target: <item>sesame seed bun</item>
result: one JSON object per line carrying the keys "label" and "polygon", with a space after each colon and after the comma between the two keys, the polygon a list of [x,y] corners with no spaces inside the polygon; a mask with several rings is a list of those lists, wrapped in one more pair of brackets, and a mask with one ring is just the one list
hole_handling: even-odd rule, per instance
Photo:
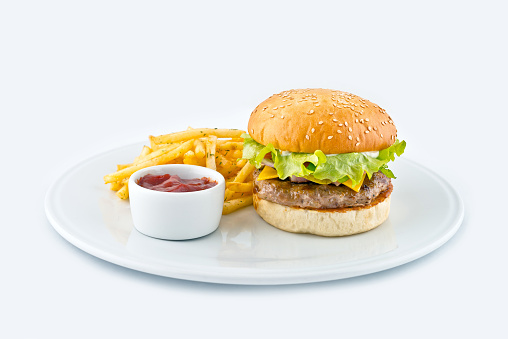
{"label": "sesame seed bun", "polygon": [[343,153],[377,151],[387,148],[393,144],[397,136],[397,131],[391,117],[379,106],[369,101],[350,93],[327,89],[297,89],[282,92],[274,95],[259,104],[251,114],[248,125],[248,132],[253,139],[264,146],[270,143],[276,148],[283,151],[310,153],[320,150],[327,154],[339,154]]}
{"label": "sesame seed bun", "polygon": [[255,192],[253,196],[253,204],[256,211],[265,221],[275,227],[288,232],[297,233],[305,233],[328,237],[343,236],[347,236],[365,232],[373,229],[380,225],[388,218],[390,209],[390,195],[392,190],[391,189],[377,197],[373,203],[366,206],[353,208],[344,208],[333,210],[324,210],[297,208],[282,205],[262,199]]}

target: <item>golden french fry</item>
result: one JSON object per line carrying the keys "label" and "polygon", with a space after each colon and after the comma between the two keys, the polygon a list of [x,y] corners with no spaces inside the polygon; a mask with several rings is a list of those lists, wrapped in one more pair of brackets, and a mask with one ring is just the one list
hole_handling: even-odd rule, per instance
{"label": "golden french fry", "polygon": [[201,128],[194,129],[163,135],[158,136],[153,139],[154,143],[158,144],[165,143],[177,142],[185,140],[198,138],[203,137],[215,136],[218,138],[226,138],[239,137],[245,132],[241,130],[231,129],[223,129]]}
{"label": "golden french fry", "polygon": [[244,153],[240,150],[234,150],[230,152],[226,155],[229,157],[236,160],[242,158],[243,154]]}
{"label": "golden french fry", "polygon": [[224,140],[218,140],[217,148],[220,150],[243,150],[243,142],[231,142],[230,140],[226,140],[222,139]]}
{"label": "golden french fry", "polygon": [[110,183],[110,189],[114,191],[118,191],[119,190],[123,187],[123,183],[120,181],[116,181],[118,182],[114,182]]}
{"label": "golden french fry", "polygon": [[243,197],[247,197],[253,194],[251,193],[253,192],[234,192],[232,196],[231,197],[230,201],[233,200],[235,200]]}
{"label": "golden french fry", "polygon": [[206,154],[206,150],[205,143],[204,141],[198,138],[199,139],[195,139],[194,143],[195,147],[195,153],[196,157],[201,158],[205,158]]}
{"label": "golden french fry", "polygon": [[226,188],[233,192],[252,193],[253,187],[253,182],[240,183],[236,182],[229,182],[227,183],[226,184]]}
{"label": "golden french fry", "polygon": [[134,165],[145,162],[158,157],[173,150],[177,148],[182,144],[180,143],[176,143],[174,144],[165,144],[162,146],[155,147],[157,148],[157,150],[143,156],[138,157],[136,161],[132,164]]}
{"label": "golden french fry", "polygon": [[217,137],[215,136],[210,136],[206,142],[205,141],[206,147],[206,167],[216,170],[217,168],[215,160],[216,156],[215,154],[216,152],[216,147]]}
{"label": "golden french fry", "polygon": [[149,157],[149,159],[129,167],[108,175],[104,176],[105,183],[109,183],[121,180],[128,177],[135,172],[140,169],[152,166],[157,165],[168,163],[173,160],[177,158],[182,156],[185,152],[189,151],[193,144],[193,140],[189,140],[181,145],[174,149],[165,148],[160,150],[159,151],[165,151],[155,157],[150,157],[153,154],[157,152],[153,152],[146,156],[145,158]]}
{"label": "golden french fry", "polygon": [[135,163],[147,155],[152,152],[152,149],[149,147],[145,145],[142,150],[139,156],[134,159],[134,163]]}
{"label": "golden french fry", "polygon": [[121,170],[130,166],[132,166],[132,164],[118,164],[117,167],[117,171]]}
{"label": "golden french fry", "polygon": [[246,159],[238,159],[236,165],[240,168],[244,167],[248,160]]}
{"label": "golden french fry", "polygon": [[255,167],[254,165],[250,164],[250,162],[246,162],[236,177],[235,182],[245,182],[249,175],[254,171]]}
{"label": "golden french fry", "polygon": [[117,191],[116,195],[121,199],[125,200],[128,199],[129,195],[128,185],[128,181],[126,181],[121,189]]}
{"label": "golden french fry", "polygon": [[119,171],[125,168],[129,167],[138,162],[139,162],[139,160],[147,155],[152,152],[152,149],[149,147],[145,145],[146,146],[143,146],[142,150],[139,156],[138,156],[134,159],[133,163],[129,164],[118,164],[117,167],[117,171]]}
{"label": "golden french fry", "polygon": [[195,154],[192,150],[190,150],[184,154],[183,157],[183,163],[185,164],[194,165],[198,165],[198,167],[200,163]]}
{"label": "golden french fry", "polygon": [[238,169],[236,166],[232,165],[224,167],[223,166],[219,166],[217,167],[217,171],[223,175],[225,179],[229,179],[230,178],[234,179],[237,173],[238,173]]}
{"label": "golden french fry", "polygon": [[[246,162],[245,164],[236,176],[233,182],[245,182],[246,180],[252,173],[255,168],[250,162]],[[225,201],[231,200],[234,193],[230,189],[226,188],[225,195]]]}
{"label": "golden french fry", "polygon": [[239,209],[240,208],[250,205],[253,203],[253,199],[252,195],[250,196],[244,197],[224,202],[222,214],[225,215],[229,214]]}

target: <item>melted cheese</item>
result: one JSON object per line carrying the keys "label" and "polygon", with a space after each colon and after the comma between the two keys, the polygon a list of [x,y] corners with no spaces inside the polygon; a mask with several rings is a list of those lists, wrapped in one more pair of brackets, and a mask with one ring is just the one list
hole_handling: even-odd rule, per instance
{"label": "melted cheese", "polygon": [[359,192],[360,189],[362,185],[366,175],[365,171],[364,173],[361,180],[357,185],[353,187],[351,179],[350,179],[343,183],[342,184],[348,187],[357,192]]}
{"label": "melted cheese", "polygon": [[260,173],[257,179],[257,181],[270,179],[277,178],[278,178],[278,176],[277,171],[273,168],[268,166],[264,166],[263,170]]}
{"label": "melted cheese", "polygon": [[[275,169],[268,166],[265,166],[258,176],[257,181],[278,178],[278,175],[276,170]],[[343,183],[342,184],[348,187],[357,192],[359,191],[362,185],[365,178],[366,173],[364,171],[364,173],[361,180],[357,185],[353,187],[351,179],[350,179]],[[329,184],[332,182],[329,180],[320,180],[315,178],[311,176],[306,176],[305,178],[310,181],[320,184]]]}

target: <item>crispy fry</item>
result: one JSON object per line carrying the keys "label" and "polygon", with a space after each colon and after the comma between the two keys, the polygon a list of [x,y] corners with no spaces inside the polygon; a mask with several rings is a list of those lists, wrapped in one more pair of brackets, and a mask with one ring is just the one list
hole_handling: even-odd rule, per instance
{"label": "crispy fry", "polygon": [[238,159],[236,165],[240,168],[244,167],[248,160],[246,159]]}
{"label": "crispy fry", "polygon": [[153,139],[156,144],[176,142],[191,139],[203,137],[214,136],[218,138],[236,138],[241,136],[245,132],[241,130],[231,129],[223,129],[200,128],[158,136]]}
{"label": "crispy fry", "polygon": [[152,149],[149,147],[145,145],[142,150],[139,156],[134,159],[134,163],[135,163],[152,152]]}
{"label": "crispy fry", "polygon": [[123,186],[123,182],[119,181],[115,182],[111,182],[110,184],[110,188],[111,190],[116,191],[120,190]]}
{"label": "crispy fry", "polygon": [[224,202],[223,210],[222,214],[225,215],[229,214],[241,208],[252,204],[253,203],[253,199],[252,194],[251,196],[245,197],[240,198]]}
{"label": "crispy fry", "polygon": [[195,153],[196,157],[201,158],[205,158],[206,154],[205,142],[202,139],[198,138],[199,139],[195,139],[194,143],[195,147]]}
{"label": "crispy fry", "polygon": [[181,146],[181,143],[176,143],[172,144],[168,144],[160,145],[156,146],[157,150],[143,156],[138,157],[136,161],[132,164],[134,165],[145,162],[158,157]]}
{"label": "crispy fry", "polygon": [[190,150],[183,155],[183,163],[186,164],[200,166],[201,164],[201,163],[192,150]]}
{"label": "crispy fry", "polygon": [[250,164],[250,162],[246,162],[238,174],[234,182],[245,182],[249,175],[254,171],[255,167],[254,165]]}
{"label": "crispy fry", "polygon": [[[233,182],[242,183],[240,182],[245,182],[246,180],[251,174],[255,168],[250,162],[246,162],[245,164],[236,176]],[[225,197],[225,201],[231,200],[233,196],[234,192],[227,188],[226,187]]]}
{"label": "crispy fry", "polygon": [[227,154],[229,157],[236,160],[242,158],[243,154],[242,150],[235,150]]}
{"label": "crispy fry", "polygon": [[238,168],[234,165],[229,165],[231,166],[219,166],[217,167],[217,171],[223,175],[225,179],[229,179],[230,178],[234,179],[234,178],[238,172]]}
{"label": "crispy fry", "polygon": [[222,150],[242,150],[243,148],[243,143],[241,142],[232,142],[228,140],[218,140],[217,147],[217,149]]}
{"label": "crispy fry", "polygon": [[235,192],[252,193],[253,187],[253,182],[240,183],[236,182],[234,182],[228,183],[230,182],[226,183],[226,189],[227,187],[230,191]]}
{"label": "crispy fry", "polygon": [[205,141],[206,147],[206,167],[216,170],[217,168],[215,160],[216,154],[215,156],[217,137],[215,136],[210,136],[206,142]]}
{"label": "crispy fry", "polygon": [[132,164],[118,164],[117,167],[117,171],[121,170],[130,166],[132,166]]}
{"label": "crispy fry", "polygon": [[[165,151],[155,157],[152,157],[147,160],[111,174],[104,176],[104,182],[109,183],[121,180],[128,177],[137,170],[151,166],[167,163],[181,156],[186,152],[189,151],[193,144],[193,140],[189,140],[181,145],[174,149],[165,148],[158,151]],[[157,152],[153,152],[146,157],[148,157]]]}
{"label": "crispy fry", "polygon": [[117,191],[116,195],[121,199],[125,200],[128,199],[129,195],[128,185],[128,181],[126,181],[121,189]]}

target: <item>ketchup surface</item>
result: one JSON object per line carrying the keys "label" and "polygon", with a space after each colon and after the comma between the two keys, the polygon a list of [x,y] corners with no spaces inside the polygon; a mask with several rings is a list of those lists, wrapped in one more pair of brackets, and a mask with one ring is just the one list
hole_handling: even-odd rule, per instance
{"label": "ketchup surface", "polygon": [[156,191],[169,192],[190,192],[208,189],[217,185],[217,182],[206,177],[191,179],[183,179],[176,175],[171,175],[167,174],[161,175],[156,175],[148,174],[138,179],[136,183],[142,187]]}

